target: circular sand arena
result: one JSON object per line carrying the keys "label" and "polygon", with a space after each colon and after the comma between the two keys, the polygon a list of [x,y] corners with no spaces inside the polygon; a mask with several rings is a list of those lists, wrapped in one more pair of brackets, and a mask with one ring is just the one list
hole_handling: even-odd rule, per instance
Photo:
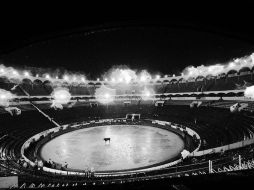
{"label": "circular sand arena", "polygon": [[[61,164],[68,163],[68,168],[76,170],[84,170],[93,168],[96,171],[115,171],[137,169],[137,168],[146,167],[166,161],[174,159],[184,149],[184,141],[176,134],[167,130],[160,129],[160,128],[136,125],[109,125],[107,126],[101,126],[81,129],[58,136],[47,143],[43,146],[40,153],[42,158],[46,161],[50,159],[55,162]],[[104,138],[110,138],[110,142],[105,143]]]}

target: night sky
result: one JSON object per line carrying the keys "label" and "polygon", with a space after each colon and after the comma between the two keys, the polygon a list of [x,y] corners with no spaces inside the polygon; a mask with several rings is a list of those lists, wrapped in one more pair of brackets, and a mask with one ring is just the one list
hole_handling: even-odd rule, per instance
{"label": "night sky", "polygon": [[94,79],[100,76],[115,65],[126,65],[133,69],[144,69],[153,74],[180,74],[185,67],[191,65],[197,66],[202,64],[207,65],[218,63],[224,63],[235,58],[251,54],[254,50],[254,45],[245,41],[222,34],[208,32],[191,28],[147,26],[127,26],[121,27],[93,30],[88,33],[84,31],[63,36],[40,41],[18,49],[2,56],[1,62],[8,66],[21,67],[25,66],[36,67],[51,68],[55,69],[60,68],[75,72],[81,72]]}

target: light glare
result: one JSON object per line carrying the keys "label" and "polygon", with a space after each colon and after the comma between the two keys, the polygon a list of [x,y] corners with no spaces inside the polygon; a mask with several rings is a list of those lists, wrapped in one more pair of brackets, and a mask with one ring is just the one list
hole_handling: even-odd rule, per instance
{"label": "light glare", "polygon": [[14,98],[14,95],[10,92],[6,90],[2,89],[0,89],[0,106],[7,107],[9,106],[9,101]]}
{"label": "light glare", "polygon": [[26,70],[24,73],[24,76],[29,77],[30,76],[28,72]]}
{"label": "light glare", "polygon": [[50,75],[48,74],[46,74],[45,77],[46,79],[50,79]]}
{"label": "light glare", "polygon": [[71,97],[71,94],[70,94],[68,89],[66,88],[62,88],[58,87],[57,89],[56,87],[52,93],[52,97],[55,103],[60,104],[66,104],[70,101]]}

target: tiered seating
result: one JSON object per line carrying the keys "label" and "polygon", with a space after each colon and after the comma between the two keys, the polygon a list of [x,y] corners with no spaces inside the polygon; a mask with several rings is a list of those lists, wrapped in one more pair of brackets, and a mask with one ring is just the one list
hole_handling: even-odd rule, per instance
{"label": "tiered seating", "polygon": [[178,93],[180,92],[179,88],[180,88],[179,84],[180,86],[179,82],[178,84],[176,83],[172,83],[174,84],[168,84],[166,88],[166,93]]}
{"label": "tiered seating", "polygon": [[74,86],[70,86],[69,89],[71,94],[75,96],[76,95],[91,95],[91,92],[92,94],[94,90],[92,89],[95,87],[90,87],[86,86],[82,87]]}
{"label": "tiered seating", "polygon": [[182,88],[178,91],[181,92],[197,92],[197,87],[195,82],[190,82],[186,83],[186,84],[185,88]]}
{"label": "tiered seating", "polygon": [[245,82],[243,81],[248,82],[253,84],[254,80],[254,78],[252,74],[248,74],[250,75],[240,75],[238,76],[239,80],[239,82],[238,83],[243,85],[244,83]]}
{"label": "tiered seating", "polygon": [[237,103],[234,101],[216,101],[212,103],[211,102],[210,106],[221,108],[228,109],[229,111],[230,106],[234,105],[235,104]]}
{"label": "tiered seating", "polygon": [[162,84],[160,85],[154,85],[154,91],[158,94],[163,94],[165,91],[165,86],[167,86]]}
{"label": "tiered seating", "polygon": [[[27,91],[31,96],[46,96],[50,95],[50,94],[52,91],[52,89],[48,90],[50,89],[46,87],[42,84],[28,84],[24,83],[21,85],[23,89]],[[23,95],[24,95],[23,91],[22,94]]]}
{"label": "tiered seating", "polygon": [[[200,107],[199,109],[190,109],[189,105],[167,105],[164,107],[155,107],[150,104],[143,104],[139,105],[125,107],[122,105],[114,106],[109,104],[108,108],[101,106],[97,108],[92,108],[88,106],[76,107],[60,111],[50,110],[45,111],[60,123],[67,123],[91,119],[94,117],[106,118],[125,117],[125,113],[140,113],[145,118],[151,118],[157,113],[156,119],[170,121],[187,126],[198,132],[202,139],[206,139],[206,145],[202,144],[201,150],[208,148],[215,147],[236,142],[250,136],[250,130],[253,135],[253,127],[250,127],[254,120],[254,119],[240,115],[236,116],[231,114],[228,110],[213,108]],[[24,176],[31,175],[31,169],[22,169],[18,163],[17,165],[17,160],[20,156],[19,150],[26,139],[35,134],[43,130],[53,127],[49,122],[38,113],[33,111],[24,112],[20,117],[14,118],[8,115],[3,115],[4,120],[0,120],[0,124],[9,136],[4,142],[0,144],[1,150],[6,158],[15,161],[11,161],[11,170],[17,172],[21,172]],[[188,168],[207,166],[207,159],[203,163],[201,158],[199,164],[195,164],[191,166],[185,166],[183,162],[183,167],[173,167],[161,172],[164,173],[169,173],[174,171],[183,172],[188,170]],[[56,176],[50,180],[50,175],[41,173],[40,182],[45,181],[53,181],[57,182],[64,180]],[[69,179],[64,182],[72,182],[78,179]],[[30,177],[32,182],[36,181],[34,177]],[[26,177],[23,181],[27,181]],[[196,124],[194,119],[194,118],[196,118]]]}
{"label": "tiered seating", "polygon": [[[229,107],[237,102],[233,101],[227,101],[215,102],[206,107],[202,106],[196,109],[191,109],[189,105],[192,101],[189,100],[181,101],[170,100],[166,102],[164,107],[155,107],[152,101],[131,101],[132,105],[124,106],[122,101],[118,104],[105,106],[100,105],[96,108],[91,108],[89,103],[77,103],[73,108],[65,108],[60,111],[49,109],[49,105],[37,105],[41,108],[53,118],[61,124],[65,124],[70,123],[89,120],[96,118],[119,118],[124,117],[128,113],[141,113],[142,118],[152,118],[160,120],[171,121],[175,123],[184,125],[196,131],[200,136],[202,140],[202,145],[200,150],[222,146],[250,138],[254,137],[254,118],[241,114],[233,114],[229,112]],[[17,106],[27,111],[23,111],[21,115],[16,117],[12,117],[8,114],[1,114],[0,124],[1,128],[0,135],[0,157],[9,160],[9,166],[7,167],[6,163],[0,163],[1,171],[5,171],[4,174],[8,171],[17,173],[24,177],[23,181],[36,181],[36,176],[40,176],[40,182],[45,181],[63,182],[63,178],[58,176],[51,177],[46,173],[34,174],[33,168],[23,168],[17,162],[20,157],[20,149],[25,140],[31,136],[49,128],[54,127],[48,120],[35,111],[30,111],[32,107],[28,105],[24,106]],[[168,84],[167,86],[157,86],[156,91],[160,93],[167,92],[196,92],[200,85],[205,84],[204,89],[210,90],[231,89],[235,88],[235,81],[241,83],[244,77],[239,77],[239,79],[235,78],[220,79],[214,80],[214,79],[203,81],[187,83]],[[199,159],[198,163],[186,165],[185,161],[182,166],[173,167],[157,172],[160,174],[166,174],[178,170],[178,172],[184,172],[190,168],[197,167],[197,171],[202,167],[207,166],[207,162],[206,158]],[[70,90],[73,95],[89,95],[95,93],[95,86],[89,87],[71,87]],[[33,95],[49,95],[50,89],[41,88],[39,85],[34,85],[32,89],[28,86],[23,87]],[[254,110],[254,104],[250,103],[246,110]],[[13,88],[13,84],[9,84],[4,87],[8,89]],[[77,181],[77,179],[68,178],[66,181],[71,182]],[[223,162],[220,158],[218,162]],[[120,93],[126,94],[125,91]],[[137,93],[139,89],[137,86]],[[152,172],[147,174],[153,174]]]}
{"label": "tiered seating", "polygon": [[[237,75],[232,77],[226,76],[219,78],[212,78],[208,79],[204,78],[203,80],[196,80],[189,82],[176,81],[169,83],[162,83],[164,82],[154,84],[150,82],[147,86],[153,88],[155,91],[155,93],[181,93],[186,92],[209,91],[220,91],[240,89],[247,88],[245,87],[254,84],[254,78],[252,74],[243,74],[241,75]],[[47,95],[51,94],[52,90],[51,84],[39,82],[36,82],[37,80],[33,82],[28,79],[24,79],[22,85],[23,88],[30,93],[30,95],[34,96],[39,95],[37,96]],[[100,87],[102,85],[94,85],[90,83],[83,85],[85,84],[79,85],[77,84],[68,86],[72,95],[94,95],[95,89]],[[119,85],[107,86],[110,88],[116,89],[118,95],[130,94],[134,91],[135,94],[141,93],[144,87],[137,84],[132,85],[128,88],[124,88],[125,84],[123,85]],[[0,78],[0,88],[10,90],[16,83],[10,81],[5,78]],[[25,95],[21,91],[17,90],[14,94],[21,95]]]}

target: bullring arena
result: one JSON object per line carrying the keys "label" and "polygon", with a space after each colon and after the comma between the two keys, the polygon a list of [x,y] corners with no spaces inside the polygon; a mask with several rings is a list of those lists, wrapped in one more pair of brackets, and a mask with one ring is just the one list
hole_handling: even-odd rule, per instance
{"label": "bullring arena", "polygon": [[[82,74],[69,74],[43,70],[35,68],[21,69],[0,65],[0,184],[4,187],[21,189],[52,188],[63,188],[67,189],[84,188],[119,189],[157,188],[181,189],[181,185],[192,187],[195,182],[202,190],[202,181],[208,181],[215,187],[216,179],[239,176],[253,176],[254,160],[254,105],[253,101],[254,95],[254,53],[234,60],[222,66],[218,65],[207,67],[203,66],[201,71],[191,66],[187,72],[180,75],[153,75],[145,71],[135,71],[128,68],[115,68],[111,73],[96,80],[91,79]],[[216,73],[209,73],[215,69]]]}

